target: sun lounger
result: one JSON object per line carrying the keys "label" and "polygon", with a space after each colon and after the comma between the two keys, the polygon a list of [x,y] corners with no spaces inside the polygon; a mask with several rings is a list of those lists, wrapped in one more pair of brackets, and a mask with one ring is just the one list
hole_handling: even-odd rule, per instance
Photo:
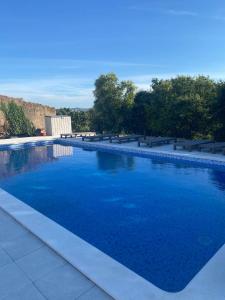
{"label": "sun lounger", "polygon": [[140,148],[141,144],[144,144],[149,147],[158,146],[162,145],[169,144],[176,141],[176,138],[168,137],[147,137],[143,138],[140,138],[138,141],[138,145]]}
{"label": "sun lounger", "polygon": [[174,150],[177,150],[178,146],[179,147],[185,150],[192,151],[194,149],[200,149],[198,148],[202,145],[211,143],[211,141],[207,140],[179,140],[174,143]]}
{"label": "sun lounger", "polygon": [[119,135],[111,134],[98,134],[100,135],[90,136],[84,136],[82,137],[82,141],[87,141],[91,142],[98,141],[109,140],[114,137],[116,137]]}
{"label": "sun lounger", "polygon": [[67,133],[59,135],[62,137],[60,138],[74,138],[86,136],[94,136],[95,134],[95,132],[74,132],[72,133]]}
{"label": "sun lounger", "polygon": [[62,137],[60,138],[66,138],[64,139],[68,138],[72,138],[75,137],[74,133],[67,133],[59,135]]}
{"label": "sun lounger", "polygon": [[144,136],[141,135],[127,135],[123,136],[119,136],[110,138],[110,143],[111,143],[115,142],[121,144],[119,143],[124,143],[129,142],[136,141],[140,138]]}
{"label": "sun lounger", "polygon": [[199,148],[200,151],[208,151],[212,153],[214,153],[218,152],[223,151],[224,148],[225,150],[225,142],[213,142],[215,143],[211,143],[200,145]]}

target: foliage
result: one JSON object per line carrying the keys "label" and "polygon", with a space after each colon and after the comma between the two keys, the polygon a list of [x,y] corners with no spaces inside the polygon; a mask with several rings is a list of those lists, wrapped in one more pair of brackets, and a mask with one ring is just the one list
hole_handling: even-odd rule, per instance
{"label": "foliage", "polygon": [[106,131],[115,132],[115,133],[124,131],[125,132],[129,131],[131,124],[131,118],[133,102],[136,88],[131,81],[119,81],[115,74],[111,73],[104,75],[102,75],[96,80],[94,93],[95,99],[93,111],[93,124],[96,131],[101,132]]}
{"label": "foliage", "polygon": [[7,122],[6,129],[6,134],[10,136],[30,136],[34,135],[34,127],[30,120],[27,119],[24,112],[23,108],[15,103],[16,102],[9,102],[8,104],[4,104],[2,103],[0,107],[0,110],[2,110],[5,116]]}
{"label": "foliage", "polygon": [[68,109],[61,109],[57,113],[71,115],[74,130],[88,130],[93,129],[99,132],[103,132],[126,133],[131,132],[139,134],[158,136],[169,136],[187,138],[213,138],[216,140],[225,140],[225,82],[218,82],[207,77],[203,76],[194,77],[186,76],[179,76],[175,78],[163,80],[153,79],[149,90],[136,92],[136,86],[130,81],[119,81],[115,74],[110,73],[101,76],[96,80],[94,94],[95,98],[94,107],[87,112],[78,112]]}
{"label": "foliage", "polygon": [[196,78],[182,76],[168,80],[160,80],[156,79],[152,80],[151,91],[149,93],[149,97],[146,120],[147,125],[146,128],[147,132],[156,135],[163,135],[179,137],[192,138],[199,134],[199,133],[206,137],[210,132],[211,128],[210,113],[211,106],[217,95],[217,87],[215,82],[206,77],[200,76]]}
{"label": "foliage", "polygon": [[132,126],[133,132],[146,135],[151,133],[151,129],[149,125],[149,123],[151,119],[150,115],[151,107],[151,102],[152,96],[151,98],[151,93],[147,91],[141,91],[136,94],[136,95],[134,99],[134,102],[132,110]]}
{"label": "foliage", "polygon": [[80,111],[69,108],[59,108],[61,109],[57,109],[57,115],[66,115],[71,116],[72,128],[73,131],[88,131],[92,130],[91,121],[91,119],[92,115],[91,110],[84,111]]}
{"label": "foliage", "polygon": [[214,135],[216,140],[221,140],[225,141],[225,82],[220,82],[218,85],[218,93],[217,100],[214,104],[213,109],[213,113],[212,117],[214,122],[213,121],[214,127]]}

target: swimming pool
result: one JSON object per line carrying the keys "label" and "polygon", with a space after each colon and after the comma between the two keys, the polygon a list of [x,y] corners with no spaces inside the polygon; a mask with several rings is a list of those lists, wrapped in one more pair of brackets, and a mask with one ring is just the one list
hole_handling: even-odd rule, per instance
{"label": "swimming pool", "polygon": [[194,276],[208,261],[224,243],[225,207],[225,171],[218,168],[209,168],[179,161],[173,162],[168,162],[164,159],[151,159],[101,151],[89,151],[78,148],[56,144],[52,145],[15,150],[0,151],[0,187],[4,189],[42,213],[52,219],[145,278],[163,290],[174,292],[182,290]]}

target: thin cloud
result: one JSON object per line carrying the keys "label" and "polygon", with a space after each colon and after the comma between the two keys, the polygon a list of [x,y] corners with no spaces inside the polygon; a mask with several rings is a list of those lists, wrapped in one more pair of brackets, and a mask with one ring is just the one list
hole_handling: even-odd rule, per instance
{"label": "thin cloud", "polygon": [[17,66],[18,67],[25,67],[23,68],[29,67],[29,68],[34,66],[40,68],[47,65],[54,66],[55,68],[66,69],[77,69],[88,66],[89,67],[90,65],[95,67],[96,65],[98,66],[115,67],[154,67],[158,68],[165,67],[165,65],[162,66],[162,65],[149,62],[144,63],[142,62],[123,61],[105,60],[98,60],[76,59],[53,59],[49,58],[41,59],[36,58],[34,59],[28,59],[24,58],[20,59],[12,59],[2,58],[0,59],[1,65],[13,65],[13,67]]}
{"label": "thin cloud", "polygon": [[180,10],[171,9],[167,10],[166,9],[165,13],[168,14],[176,16],[184,16],[197,17],[198,15],[198,13],[196,12],[184,10]]}
{"label": "thin cloud", "polygon": [[172,15],[177,16],[188,16],[197,17],[198,15],[198,13],[193,11],[185,10],[180,10],[172,8],[170,9],[161,9],[148,6],[140,6],[136,5],[138,6],[131,6],[130,5],[129,10],[144,11],[148,11],[155,12]]}
{"label": "thin cloud", "polygon": [[212,20],[221,21],[225,21],[225,17],[222,15],[206,15],[195,11],[187,10],[182,10],[174,8],[167,9],[151,7],[152,6],[140,5],[134,5],[136,6],[132,6],[128,7],[129,10],[140,11],[156,13],[161,14],[168,15],[176,17],[192,17],[205,19]]}
{"label": "thin cloud", "polygon": [[216,15],[211,17],[214,19],[220,21],[225,21],[225,17],[223,16]]}
{"label": "thin cloud", "polygon": [[[117,67],[115,66],[122,67],[147,67],[166,67],[161,65],[150,63],[127,62],[115,61],[111,61],[93,60],[77,60],[79,61],[73,60],[75,61],[71,61],[72,63],[77,64],[88,64],[108,66],[112,66]],[[74,68],[74,66],[68,66],[64,68]]]}
{"label": "thin cloud", "polygon": [[93,103],[93,89],[92,84],[94,83],[94,79],[90,78],[89,79],[85,78],[45,78],[47,79],[35,80],[24,79],[18,80],[13,80],[4,82],[0,82],[0,94],[17,97],[21,97],[27,100],[36,102],[57,107],[67,106],[72,107],[91,107]]}

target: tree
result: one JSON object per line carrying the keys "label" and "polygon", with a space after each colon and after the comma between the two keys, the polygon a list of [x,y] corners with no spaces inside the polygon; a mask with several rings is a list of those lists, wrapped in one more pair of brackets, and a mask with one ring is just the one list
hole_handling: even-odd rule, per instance
{"label": "tree", "polygon": [[10,102],[7,104],[1,104],[0,108],[3,112],[6,118],[7,122],[6,130],[6,134],[10,136],[30,136],[34,135],[34,127],[30,120],[27,119],[24,112],[23,108],[15,103],[16,102]]}
{"label": "tree", "polygon": [[220,141],[224,141],[225,139],[225,82],[219,82],[218,85],[218,95],[215,102],[214,103],[212,111],[213,111],[212,118],[214,126],[214,135],[216,140]]}
{"label": "tree", "polygon": [[170,136],[186,138],[214,138],[217,140],[225,140],[225,82],[216,82],[208,77],[202,76],[193,77],[189,76],[179,76],[175,78],[163,80],[157,79],[152,79],[149,91],[140,91],[136,93],[136,88],[131,81],[119,81],[115,74],[111,73],[100,76],[96,81],[94,93],[95,98],[94,107],[87,114],[68,111],[64,110],[64,114],[69,114],[72,118],[73,129],[78,130],[85,128],[92,128],[98,132],[102,132],[127,133],[132,132],[140,134],[158,136]]}
{"label": "tree", "polygon": [[201,76],[195,78],[187,76],[178,76],[177,78],[166,80],[158,80],[156,79],[152,81],[152,102],[151,109],[152,107],[151,115],[152,119],[151,124],[153,134],[159,134],[178,137],[193,138],[199,136],[208,136],[211,132],[210,108],[217,94],[217,90],[216,83],[207,77]]}
{"label": "tree", "polygon": [[151,126],[149,126],[151,118],[150,114],[151,110],[151,102],[152,96],[151,98],[151,93],[147,91],[141,91],[136,94],[136,95],[134,99],[134,102],[132,110],[132,128],[135,133],[147,135],[151,133]]}
{"label": "tree", "polygon": [[133,103],[136,88],[131,81],[124,81],[120,82],[114,73],[110,73],[105,75],[102,75],[96,80],[94,93],[95,99],[93,110],[94,120],[93,119],[95,130],[101,132],[105,131],[117,133],[123,131],[129,131],[130,123],[131,110]]}

